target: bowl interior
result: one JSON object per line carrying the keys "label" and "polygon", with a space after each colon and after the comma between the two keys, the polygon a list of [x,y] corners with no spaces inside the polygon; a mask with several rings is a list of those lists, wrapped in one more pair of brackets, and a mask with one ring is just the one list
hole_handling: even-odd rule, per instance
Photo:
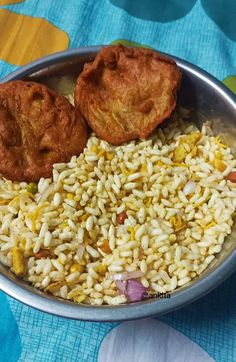
{"label": "bowl interior", "polygon": [[[117,320],[124,320],[160,314],[177,308],[199,297],[212,289],[231,273],[236,265],[235,241],[236,237],[236,225],[234,225],[232,233],[226,240],[221,251],[206,271],[186,286],[179,289],[171,294],[171,299],[155,299],[117,307],[105,306],[98,307],[79,305],[43,293],[19,279],[8,269],[0,264],[0,288],[9,294],[27,304],[50,313],[72,318],[90,320]],[[227,138],[227,142],[232,148],[236,155],[236,105],[234,97],[228,90],[213,78],[199,69],[179,59],[176,59],[183,76],[178,98],[178,105],[191,109],[190,116],[200,128],[202,124],[207,121],[211,122],[214,132]],[[76,82],[76,79],[83,68],[84,64],[94,58],[98,49],[94,48],[74,50],[49,57],[22,68],[6,77],[3,81],[22,79],[43,83],[56,90],[65,94],[72,92]],[[63,77],[69,77],[70,81],[64,89]]]}

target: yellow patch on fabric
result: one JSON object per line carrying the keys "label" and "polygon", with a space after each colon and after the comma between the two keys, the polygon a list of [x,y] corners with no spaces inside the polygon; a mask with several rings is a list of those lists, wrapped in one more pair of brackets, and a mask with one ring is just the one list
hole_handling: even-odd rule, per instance
{"label": "yellow patch on fabric", "polygon": [[5,5],[17,3],[26,1],[24,0],[0,0],[0,6]]}
{"label": "yellow patch on fabric", "polygon": [[230,75],[232,76],[229,76],[223,80],[223,82],[230,90],[236,94],[236,76],[234,75]]}
{"label": "yellow patch on fabric", "polygon": [[121,44],[125,46],[139,47],[144,48],[151,48],[150,46],[142,44],[137,42],[131,41],[124,39],[119,39],[112,41],[111,45],[116,45]]}
{"label": "yellow patch on fabric", "polygon": [[20,66],[44,56],[59,51],[67,49],[69,44],[69,38],[67,33],[61,30],[45,19],[18,14],[4,9],[0,9],[0,29],[5,29],[1,32],[0,43],[0,59],[8,62],[12,64]]}

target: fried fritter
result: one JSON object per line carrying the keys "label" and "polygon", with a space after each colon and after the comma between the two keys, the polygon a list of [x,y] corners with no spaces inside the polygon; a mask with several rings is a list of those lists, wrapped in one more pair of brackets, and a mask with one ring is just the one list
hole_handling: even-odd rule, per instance
{"label": "fried fritter", "polygon": [[32,82],[18,81],[13,81],[8,83],[0,84],[0,174],[9,179],[19,181],[37,181],[42,177],[50,177],[52,172],[52,164],[59,162],[68,162],[73,155],[77,155],[82,152],[86,144],[88,136],[88,131],[86,123],[81,115],[70,103],[66,98],[53,92],[44,85]]}
{"label": "fried fritter", "polygon": [[95,133],[101,138],[115,145],[118,145],[133,139],[140,138],[145,138],[154,130],[156,126],[169,117],[176,105],[176,96],[181,80],[181,74],[175,62],[171,59],[160,54],[153,50],[138,48],[128,48],[121,45],[103,47],[93,62],[86,64],[83,71],[78,78],[75,93],[75,106],[83,115]]}

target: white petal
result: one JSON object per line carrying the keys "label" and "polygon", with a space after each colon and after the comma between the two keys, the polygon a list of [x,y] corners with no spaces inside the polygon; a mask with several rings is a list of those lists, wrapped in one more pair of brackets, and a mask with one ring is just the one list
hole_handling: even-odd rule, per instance
{"label": "white petal", "polygon": [[134,362],[151,362],[155,361],[162,362],[214,362],[214,359],[209,356],[202,348],[181,333],[165,324],[153,319],[146,319],[137,321],[124,322],[106,335],[100,347],[98,357],[98,362],[121,362],[125,361]]}

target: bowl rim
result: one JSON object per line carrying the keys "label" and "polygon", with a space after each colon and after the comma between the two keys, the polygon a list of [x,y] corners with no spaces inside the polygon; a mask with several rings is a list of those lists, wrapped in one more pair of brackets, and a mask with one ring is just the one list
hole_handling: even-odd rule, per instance
{"label": "bowl rim", "polygon": [[[29,306],[44,312],[62,317],[87,321],[101,322],[120,321],[144,318],[167,313],[182,307],[200,298],[215,288],[233,273],[236,269],[236,249],[234,249],[230,255],[223,260],[221,264],[200,279],[197,278],[190,286],[183,287],[176,291],[171,298],[155,299],[151,299],[143,302],[114,306],[97,306],[78,304],[58,299],[53,299],[49,297],[34,293],[34,287],[30,290],[16,283],[6,276],[0,273],[0,290],[17,300]],[[39,59],[24,66],[14,71],[0,80],[1,83],[22,78],[47,67],[64,61],[73,56],[85,56],[90,53],[97,53],[102,46],[91,46],[71,49],[53,54]],[[225,85],[208,73],[191,63],[174,56],[160,52],[162,54],[169,56],[175,60],[180,68],[192,74],[212,87],[234,108],[236,114],[236,96]]]}

